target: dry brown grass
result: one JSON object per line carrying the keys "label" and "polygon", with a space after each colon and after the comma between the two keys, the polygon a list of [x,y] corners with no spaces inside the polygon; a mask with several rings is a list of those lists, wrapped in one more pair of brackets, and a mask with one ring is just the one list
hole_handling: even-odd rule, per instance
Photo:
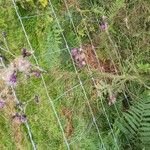
{"label": "dry brown grass", "polygon": [[65,117],[66,123],[65,133],[67,138],[70,138],[73,133],[74,130],[73,125],[72,116],[72,112],[67,108],[63,108],[62,111],[62,115]]}
{"label": "dry brown grass", "polygon": [[113,65],[114,64],[110,61],[112,60],[107,60],[103,61],[100,59],[96,58],[96,56],[92,47],[93,46],[86,44],[88,45],[84,45],[83,48],[86,58],[86,61],[89,66],[93,69],[95,69],[103,72],[115,74],[117,73],[117,67]]}

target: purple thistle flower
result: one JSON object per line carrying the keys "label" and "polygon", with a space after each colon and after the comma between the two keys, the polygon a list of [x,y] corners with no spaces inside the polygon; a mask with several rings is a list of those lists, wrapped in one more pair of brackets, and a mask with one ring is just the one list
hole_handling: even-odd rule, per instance
{"label": "purple thistle flower", "polygon": [[6,68],[2,74],[2,78],[8,86],[15,86],[17,81],[17,78],[16,73],[12,67],[8,67],[10,68]]}
{"label": "purple thistle flower", "polygon": [[79,52],[78,48],[74,48],[71,50],[71,54],[73,58],[77,55],[78,55],[78,50]]}
{"label": "purple thistle flower", "polygon": [[102,22],[100,25],[101,30],[107,30],[108,28],[108,24],[106,22]]}
{"label": "purple thistle flower", "polygon": [[84,67],[86,65],[85,56],[85,55],[82,48],[81,47],[79,48],[73,48],[71,51],[72,56],[77,66],[80,68]]}
{"label": "purple thistle flower", "polygon": [[4,108],[5,104],[5,100],[4,102],[1,98],[0,101],[0,109]]}
{"label": "purple thistle flower", "polygon": [[10,85],[16,85],[17,81],[17,77],[16,73],[13,73],[10,77],[9,81]]}

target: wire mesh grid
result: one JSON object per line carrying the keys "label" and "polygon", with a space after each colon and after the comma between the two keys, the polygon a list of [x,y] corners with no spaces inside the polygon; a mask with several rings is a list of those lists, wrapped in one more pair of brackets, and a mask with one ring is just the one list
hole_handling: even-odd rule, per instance
{"label": "wire mesh grid", "polygon": [[[34,14],[27,16],[21,16],[20,11],[17,6],[16,1],[12,0],[12,7],[16,16],[17,27],[21,30],[23,44],[20,45],[34,51],[31,60],[36,67],[42,70],[50,69],[50,71],[43,72],[40,78],[35,81],[35,79],[29,79],[28,81],[23,77],[21,77],[21,84],[20,82],[21,89],[11,89],[16,100],[16,101],[24,103],[19,108],[24,110],[28,120],[22,130],[24,138],[22,138],[24,147],[26,150],[28,145],[30,149],[72,149],[78,149],[79,146],[82,149],[87,149],[88,145],[87,143],[91,142],[94,149],[107,149],[107,144],[105,141],[104,143],[102,125],[104,121],[110,135],[110,139],[115,143],[114,145],[116,149],[120,149],[119,141],[112,123],[106,103],[106,101],[97,86],[101,84],[101,78],[95,76],[93,70],[89,64],[86,65],[86,72],[81,73],[81,70],[77,67],[71,54],[72,44],[74,40],[71,44],[65,32],[66,27],[63,26],[63,23],[55,9],[53,2],[49,0],[48,3],[48,10],[46,14],[41,13],[39,14]],[[80,17],[79,22],[83,20],[83,22],[82,26],[76,26],[77,19],[75,21],[69,9],[69,3],[65,0],[63,0],[63,4],[66,10],[67,15],[66,19],[69,23],[69,27],[73,32],[76,41],[80,46],[84,45],[82,39],[80,39],[78,29],[84,28],[84,31],[87,36],[88,42],[95,56],[96,62],[100,68],[100,64],[98,54],[99,47],[96,47],[92,38],[88,24],[84,20],[87,16],[83,16],[83,13],[79,11],[79,15]],[[124,76],[125,67],[121,65],[121,57],[116,43],[112,39],[108,31],[106,31],[106,37],[110,44],[108,47],[113,49],[114,54],[107,52],[114,68],[117,60],[122,71],[121,74],[116,73],[113,78],[114,86],[118,80],[117,76]],[[43,39],[51,32],[46,28],[41,36],[42,42],[33,42],[37,35],[36,30],[42,30],[42,26],[48,19],[54,20],[55,24],[56,33],[52,33],[51,37],[55,39]],[[16,54],[9,47],[13,48],[12,41],[4,41],[6,47],[0,47],[0,49],[15,57]],[[96,32],[101,33],[99,18],[96,15],[95,19],[89,21],[96,24],[98,28]],[[108,85],[108,81],[104,74],[102,83],[106,86],[111,89],[111,85]],[[115,103],[113,107],[117,113],[117,117],[120,117],[120,111]],[[40,27],[36,26],[35,20],[40,19],[41,21]],[[121,85],[126,81],[126,75],[124,80],[118,84]],[[52,45],[48,46],[48,42],[54,43],[55,46]],[[6,67],[2,59],[1,59],[2,66]],[[80,2],[76,1],[76,5],[80,6]],[[99,74],[103,74],[103,70],[99,70]],[[127,143],[131,147],[127,137]],[[111,56],[115,55],[116,60]],[[5,136],[12,136],[10,133]],[[57,37],[57,31],[59,33],[59,37]],[[65,67],[61,64],[65,62]],[[92,2],[88,5],[93,6]],[[56,37],[59,41],[55,41]],[[99,118],[102,114],[102,119]],[[36,29],[33,28],[35,24]],[[44,50],[47,49],[48,53]],[[124,94],[126,98],[125,92]]]}

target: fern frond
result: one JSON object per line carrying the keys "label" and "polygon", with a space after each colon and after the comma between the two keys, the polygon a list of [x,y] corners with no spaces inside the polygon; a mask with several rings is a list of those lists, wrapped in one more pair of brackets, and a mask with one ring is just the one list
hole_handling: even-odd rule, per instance
{"label": "fern frond", "polygon": [[125,2],[124,4],[125,0],[116,0],[112,5],[107,13],[108,18],[110,18],[110,19],[114,17],[123,6],[124,8]]}
{"label": "fern frond", "polygon": [[129,136],[136,141],[140,141],[140,144],[141,146],[146,148],[150,146],[150,112],[150,94],[148,93],[144,93],[142,97],[131,106],[130,110],[123,114],[124,118],[123,122],[122,122],[124,126],[121,130],[124,131],[127,136]]}
{"label": "fern frond", "polygon": [[94,14],[103,16],[107,13],[105,11],[102,7],[95,5],[91,8],[91,12],[95,13]]}

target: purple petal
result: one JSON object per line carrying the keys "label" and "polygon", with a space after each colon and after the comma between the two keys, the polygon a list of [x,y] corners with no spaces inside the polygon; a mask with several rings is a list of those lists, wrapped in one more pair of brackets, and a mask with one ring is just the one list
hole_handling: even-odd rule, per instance
{"label": "purple petal", "polygon": [[103,30],[105,30],[109,27],[108,26],[106,22],[104,22],[100,24],[100,28]]}
{"label": "purple petal", "polygon": [[13,73],[10,77],[9,81],[10,85],[16,85],[17,81],[17,78],[16,73]]}
{"label": "purple petal", "polygon": [[71,50],[71,54],[73,58],[74,57],[78,54],[78,48],[74,48]]}

